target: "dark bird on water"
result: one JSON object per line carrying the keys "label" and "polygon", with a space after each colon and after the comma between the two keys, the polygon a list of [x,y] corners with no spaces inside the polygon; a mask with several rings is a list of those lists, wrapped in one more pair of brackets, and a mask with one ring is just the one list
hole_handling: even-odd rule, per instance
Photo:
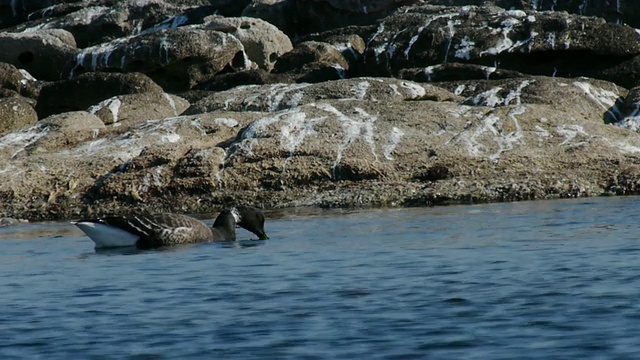
{"label": "dark bird on water", "polygon": [[72,223],[81,229],[95,244],[95,248],[124,247],[134,246],[140,249],[147,249],[180,244],[219,241],[235,241],[236,237],[235,227],[237,225],[257,235],[259,239],[264,240],[268,239],[264,227],[265,217],[259,209],[247,206],[237,206],[221,211],[210,228],[204,222],[185,215],[167,213],[144,215],[114,216],[92,219],[85,219]]}

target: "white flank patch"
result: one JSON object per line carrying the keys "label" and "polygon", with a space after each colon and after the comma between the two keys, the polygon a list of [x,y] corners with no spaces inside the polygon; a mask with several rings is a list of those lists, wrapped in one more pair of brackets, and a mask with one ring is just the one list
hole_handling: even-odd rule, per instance
{"label": "white flank patch", "polygon": [[95,244],[95,248],[129,247],[135,246],[139,236],[130,233],[124,230],[109,225],[91,222],[85,222],[81,221],[79,222],[72,223],[81,229]]}

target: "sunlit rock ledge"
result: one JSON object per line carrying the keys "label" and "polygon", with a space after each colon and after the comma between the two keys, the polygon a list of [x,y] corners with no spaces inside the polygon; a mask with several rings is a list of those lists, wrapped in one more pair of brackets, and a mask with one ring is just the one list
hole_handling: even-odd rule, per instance
{"label": "sunlit rock ledge", "polygon": [[[280,28],[237,14],[228,22],[212,16],[216,5],[133,1],[110,7],[87,2],[83,11],[68,4],[53,5],[49,11],[0,34],[0,44],[10,44],[16,57],[1,54],[0,88],[0,216],[33,220],[74,218],[81,216],[142,211],[156,212],[209,213],[229,204],[244,203],[266,208],[427,206],[449,204],[635,194],[640,180],[640,82],[640,33],[625,24],[563,12],[503,9],[495,7],[419,5],[395,9],[378,3],[378,19],[367,13],[343,29],[327,23],[324,32],[306,35],[296,32],[293,50],[273,39],[294,38],[289,25]],[[29,73],[29,53],[41,63],[48,52],[57,55],[40,80]],[[89,27],[117,21],[114,33],[81,34],[78,21]],[[150,6],[157,11],[147,18],[139,12]],[[74,48],[73,38],[82,35],[82,48]],[[65,42],[47,41],[54,34]],[[272,32],[248,31],[254,26]],[[128,13],[131,20],[114,15]],[[277,7],[273,11],[293,11]]]}

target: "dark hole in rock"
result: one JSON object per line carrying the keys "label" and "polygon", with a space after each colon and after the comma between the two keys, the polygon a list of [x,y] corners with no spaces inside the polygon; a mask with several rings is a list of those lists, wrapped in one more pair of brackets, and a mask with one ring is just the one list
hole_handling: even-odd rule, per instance
{"label": "dark hole in rock", "polygon": [[246,29],[244,30],[251,28],[251,24],[244,22],[246,23],[242,23],[240,27],[242,29]]}
{"label": "dark hole in rock", "polygon": [[18,61],[22,64],[26,64],[30,63],[34,60],[34,56],[32,52],[29,51],[21,53],[18,57]]}
{"label": "dark hole in rock", "polygon": [[229,25],[222,25],[212,29],[214,30],[226,33],[233,33],[237,31],[237,28],[233,26]]}
{"label": "dark hole in rock", "polygon": [[231,62],[231,64],[235,69],[240,68],[244,69],[246,66],[244,52],[240,51],[235,54],[235,55]]}
{"label": "dark hole in rock", "polygon": [[278,54],[276,53],[271,53],[269,56],[269,60],[271,63],[275,63],[276,62],[278,58]]}

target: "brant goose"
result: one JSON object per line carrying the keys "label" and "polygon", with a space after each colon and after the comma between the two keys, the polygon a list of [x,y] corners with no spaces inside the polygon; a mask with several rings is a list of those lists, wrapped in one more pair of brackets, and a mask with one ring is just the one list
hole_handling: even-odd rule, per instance
{"label": "brant goose", "polygon": [[166,213],[146,215],[116,216],[82,220],[72,223],[80,228],[95,244],[95,248],[121,247],[134,246],[140,249],[147,249],[179,244],[216,241],[232,241],[236,239],[235,229],[236,225],[240,226],[256,235],[262,240],[268,239],[264,229],[264,216],[260,210],[247,206],[239,206],[223,210],[216,219],[212,227],[208,226],[200,220],[184,215]]}

